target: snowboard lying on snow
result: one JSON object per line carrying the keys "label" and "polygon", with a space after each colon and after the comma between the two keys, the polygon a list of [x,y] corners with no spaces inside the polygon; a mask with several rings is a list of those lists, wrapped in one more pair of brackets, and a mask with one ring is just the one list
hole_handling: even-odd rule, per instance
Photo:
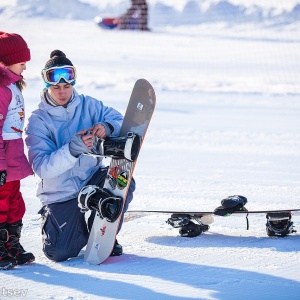
{"label": "snowboard lying on snow", "polygon": [[170,218],[168,218],[166,222],[175,228],[179,228],[180,235],[184,237],[194,237],[200,235],[201,233],[209,230],[210,226],[214,221],[214,217],[227,217],[233,215],[242,215],[246,216],[247,224],[247,229],[249,229],[249,224],[248,215],[255,214],[265,214],[267,219],[266,230],[268,236],[278,236],[282,237],[295,232],[293,223],[291,220],[293,215],[300,215],[300,209],[288,209],[280,210],[276,209],[264,210],[248,210],[244,207],[247,202],[247,198],[240,195],[234,195],[226,198],[221,201],[221,206],[217,207],[214,211],[193,211],[149,210],[130,210],[126,212],[128,216],[132,215],[159,214],[171,214]]}

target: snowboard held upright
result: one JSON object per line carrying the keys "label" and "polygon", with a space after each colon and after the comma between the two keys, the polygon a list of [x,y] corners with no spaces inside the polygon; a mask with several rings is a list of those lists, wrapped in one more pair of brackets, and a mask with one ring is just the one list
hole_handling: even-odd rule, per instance
{"label": "snowboard held upright", "polygon": [[78,204],[81,209],[85,211],[89,209],[95,210],[96,214],[90,234],[84,257],[85,261],[91,264],[100,264],[107,259],[110,255],[114,246],[125,201],[133,173],[142,144],[156,104],[156,98],[154,90],[150,83],[144,79],[139,79],[135,84],[130,98],[118,138],[111,138],[104,141],[99,140],[97,147],[92,155],[99,156],[107,156],[112,157],[103,188],[95,186],[86,186],[80,192],[78,198]]}

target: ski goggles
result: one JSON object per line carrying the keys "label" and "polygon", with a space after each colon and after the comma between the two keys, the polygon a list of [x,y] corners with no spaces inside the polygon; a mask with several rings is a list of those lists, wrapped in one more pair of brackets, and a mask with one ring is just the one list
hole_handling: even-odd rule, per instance
{"label": "ski goggles", "polygon": [[63,82],[61,80],[65,81],[66,83],[73,84],[75,83],[76,76],[76,68],[72,66],[60,66],[58,67],[54,67],[47,69],[43,69],[42,72],[42,77],[46,84],[51,85],[56,85],[61,82]]}

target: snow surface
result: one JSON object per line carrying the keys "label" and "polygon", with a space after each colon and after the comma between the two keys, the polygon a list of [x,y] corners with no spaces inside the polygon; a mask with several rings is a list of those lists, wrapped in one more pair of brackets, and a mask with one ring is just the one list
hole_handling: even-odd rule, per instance
{"label": "snow surface", "polygon": [[[39,102],[39,93],[43,86],[40,73],[52,50],[62,49],[78,69],[77,90],[95,97],[124,112],[134,83],[138,78],[145,78],[153,84],[157,95],[157,106],[135,172],[137,189],[130,209],[214,210],[227,195],[240,194],[248,198],[247,208],[252,210],[300,208],[300,66],[299,1],[267,1],[243,0],[225,1],[149,0],[152,32],[102,31],[92,20],[97,15],[116,15],[127,8],[130,1],[39,1],[35,0],[9,1],[0,0],[0,30],[20,33],[27,41],[32,53],[32,59],[24,72],[28,85],[24,92],[27,118]],[[0,299],[252,299],[299,299],[300,291],[300,233],[283,238],[268,238],[265,232],[265,215],[250,215],[250,229],[246,231],[246,221],[243,216],[217,217],[209,231],[195,238],[181,238],[177,230],[165,223],[168,215],[150,215],[130,220],[124,224],[118,239],[124,249],[124,255],[110,259],[97,267],[84,263],[82,256],[60,263],[51,262],[42,253],[38,211],[40,206],[35,194],[36,177],[32,176],[22,181],[22,191],[27,207],[22,238],[23,246],[36,255],[36,263],[1,273]],[[294,226],[300,230],[300,216],[293,216]]]}

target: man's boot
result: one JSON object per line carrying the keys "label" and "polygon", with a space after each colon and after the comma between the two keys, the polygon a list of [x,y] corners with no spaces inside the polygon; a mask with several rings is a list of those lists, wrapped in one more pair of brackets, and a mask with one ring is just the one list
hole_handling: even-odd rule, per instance
{"label": "man's boot", "polygon": [[14,258],[16,259],[18,265],[20,265],[33,262],[35,258],[33,254],[24,250],[24,249],[20,243],[20,239],[22,227],[23,226],[22,221],[19,221],[14,223],[7,226],[8,234],[8,240],[6,243],[7,250],[9,255]]}
{"label": "man's boot", "polygon": [[123,254],[123,249],[121,245],[119,244],[117,240],[115,240],[115,243],[112,251],[110,255],[111,256],[119,256]]}

